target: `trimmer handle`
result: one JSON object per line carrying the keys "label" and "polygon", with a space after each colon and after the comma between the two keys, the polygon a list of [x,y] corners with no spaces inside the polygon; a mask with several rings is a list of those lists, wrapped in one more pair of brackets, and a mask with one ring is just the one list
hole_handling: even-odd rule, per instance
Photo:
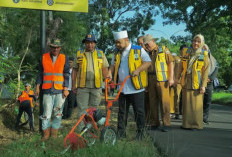
{"label": "trimmer handle", "polygon": [[[118,99],[122,89],[124,86],[124,85],[126,82],[128,78],[132,77],[133,76],[130,75],[126,76],[126,77],[122,83],[114,84],[116,86],[117,85],[121,85],[121,86],[117,95],[115,99],[111,101],[114,102],[118,100],[116,99]],[[105,81],[105,101],[108,102],[108,91],[107,86],[108,88],[108,82],[112,81],[111,80],[110,78],[106,78]]]}

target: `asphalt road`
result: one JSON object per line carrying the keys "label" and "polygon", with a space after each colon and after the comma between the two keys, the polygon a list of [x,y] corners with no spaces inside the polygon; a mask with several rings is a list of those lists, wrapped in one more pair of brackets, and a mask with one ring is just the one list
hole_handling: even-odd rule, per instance
{"label": "asphalt road", "polygon": [[180,129],[181,124],[181,120],[172,119],[171,128],[168,133],[163,132],[162,133],[160,129],[148,131],[155,143],[162,151],[166,156],[171,157],[232,157],[232,106],[226,106],[213,104],[211,107],[209,119],[210,123],[209,125],[205,125],[203,131],[196,131],[186,130]]}

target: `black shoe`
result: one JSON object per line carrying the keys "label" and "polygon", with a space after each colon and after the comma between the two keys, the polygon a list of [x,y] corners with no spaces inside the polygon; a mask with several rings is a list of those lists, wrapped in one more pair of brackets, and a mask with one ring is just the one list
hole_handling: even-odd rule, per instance
{"label": "black shoe", "polygon": [[169,131],[169,127],[167,126],[163,126],[161,130],[163,132],[168,132]]}
{"label": "black shoe", "polygon": [[199,129],[193,128],[190,130],[195,131],[201,131],[203,129]]}
{"label": "black shoe", "polygon": [[175,114],[175,119],[180,119],[180,118],[179,114]]}
{"label": "black shoe", "polygon": [[203,124],[205,125],[209,125],[210,124],[208,120],[203,119]]}
{"label": "black shoe", "polygon": [[181,129],[186,129],[184,130],[188,129],[183,127],[183,126],[180,126]]}

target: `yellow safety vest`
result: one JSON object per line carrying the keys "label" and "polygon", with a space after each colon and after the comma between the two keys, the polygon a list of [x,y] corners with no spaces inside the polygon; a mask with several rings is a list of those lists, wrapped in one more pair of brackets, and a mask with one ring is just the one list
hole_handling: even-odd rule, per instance
{"label": "yellow safety vest", "polygon": [[[131,75],[133,71],[139,67],[142,63],[141,56],[141,47],[139,46],[132,45],[131,49],[130,49],[128,61],[129,69],[129,74]],[[140,89],[147,87],[147,72],[145,71],[141,71],[138,76],[135,76],[131,78],[132,80],[133,86],[134,84],[135,89],[139,90]],[[118,72],[121,61],[121,53],[117,53],[115,57],[115,66],[114,79],[114,83],[117,83],[118,76]]]}
{"label": "yellow safety vest", "polygon": [[[208,56],[208,52],[204,50],[202,50],[202,52],[199,56],[197,60],[195,62],[192,67],[192,88],[195,89],[199,89],[201,87],[202,79],[202,69],[204,65],[205,60]],[[183,71],[182,75],[181,84],[183,87],[185,84],[185,79],[187,71],[188,63],[190,59],[190,48],[184,48],[183,51],[183,57],[182,61]]]}
{"label": "yellow safety vest", "polygon": [[[103,59],[103,51],[96,49],[92,53],[92,59],[94,68],[95,78],[95,86],[96,88],[100,88],[102,87],[103,79],[102,73]],[[77,63],[80,69],[78,71],[77,79],[76,83],[76,87],[80,87],[82,88],[86,87],[86,79],[87,63],[87,59],[85,54],[85,50],[79,50],[77,53]]]}
{"label": "yellow safety vest", "polygon": [[166,47],[164,46],[160,47],[159,46],[158,53],[156,58],[155,65],[156,75],[157,81],[164,82],[162,81],[167,81],[168,79],[168,66],[166,60]]}

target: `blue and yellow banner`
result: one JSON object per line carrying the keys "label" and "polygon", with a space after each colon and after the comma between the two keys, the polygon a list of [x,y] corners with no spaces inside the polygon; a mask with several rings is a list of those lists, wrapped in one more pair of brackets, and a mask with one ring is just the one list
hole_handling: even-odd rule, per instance
{"label": "blue and yellow banner", "polygon": [[88,0],[0,0],[0,7],[4,7],[21,8],[31,9],[48,10],[67,11],[78,12],[88,12]]}

